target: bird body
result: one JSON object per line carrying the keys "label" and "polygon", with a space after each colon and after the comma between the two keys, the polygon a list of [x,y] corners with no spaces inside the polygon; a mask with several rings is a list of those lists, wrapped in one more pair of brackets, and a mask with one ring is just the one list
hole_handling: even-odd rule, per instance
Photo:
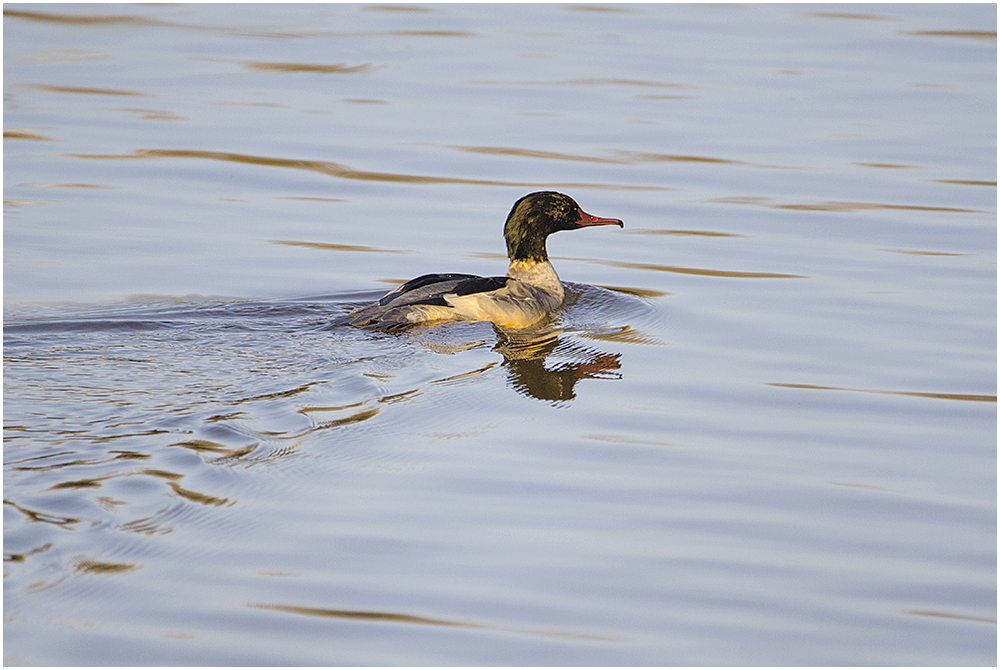
{"label": "bird body", "polygon": [[510,328],[524,328],[538,323],[560,307],[565,297],[562,283],[548,259],[545,243],[547,236],[553,232],[597,225],[624,225],[620,220],[595,217],[586,213],[568,196],[553,192],[538,192],[523,197],[515,203],[505,223],[505,235],[510,263],[505,277],[484,277],[456,273],[423,275],[404,284],[371,305],[357,309],[347,317],[352,325],[390,328],[431,321],[487,321]]}

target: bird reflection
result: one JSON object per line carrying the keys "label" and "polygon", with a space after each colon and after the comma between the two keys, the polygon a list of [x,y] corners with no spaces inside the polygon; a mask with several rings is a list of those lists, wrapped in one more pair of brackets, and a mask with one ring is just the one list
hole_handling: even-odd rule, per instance
{"label": "bird reflection", "polygon": [[[605,353],[574,343],[551,329],[510,330],[493,326],[499,340],[493,350],[501,354],[504,359],[503,365],[508,371],[511,386],[520,393],[545,401],[567,401],[575,398],[574,386],[581,379],[620,379],[620,354]],[[547,368],[545,363],[553,354],[569,360]]]}

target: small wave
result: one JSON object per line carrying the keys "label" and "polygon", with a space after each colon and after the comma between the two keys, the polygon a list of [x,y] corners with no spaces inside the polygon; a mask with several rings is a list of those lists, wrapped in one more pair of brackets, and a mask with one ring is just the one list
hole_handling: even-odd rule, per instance
{"label": "small wave", "polygon": [[[23,317],[18,313],[32,311],[31,307],[20,310],[16,306],[7,310],[4,334],[6,338],[29,335],[102,333],[151,332],[175,330],[217,328],[236,331],[277,330],[284,332],[319,330],[327,327],[369,297],[372,292],[348,293],[277,300],[199,301],[183,301],[179,304],[158,305],[78,305],[69,307],[46,309],[42,314]],[[55,312],[64,310],[73,310],[64,316]]]}
{"label": "small wave", "polygon": [[379,68],[371,63],[367,63],[353,66],[344,64],[319,64],[284,62],[243,61],[243,65],[246,69],[260,71],[294,72],[322,73],[327,74],[331,73],[352,74],[369,72]]}
{"label": "small wave", "polygon": [[66,14],[47,12],[4,9],[3,15],[8,17],[45,22],[82,25],[107,24],[163,25],[162,23],[144,16],[117,14]]}
{"label": "small wave", "polygon": [[829,201],[805,203],[785,203],[777,202],[772,198],[756,196],[740,197],[729,197],[715,198],[705,201],[710,203],[759,206],[787,210],[833,212],[841,213],[871,210],[887,210],[925,212],[987,214],[991,213],[984,210],[928,205],[905,204],[847,201]]}
{"label": "small wave", "polygon": [[54,141],[53,139],[43,135],[34,130],[25,128],[5,128],[3,132],[4,139],[16,139],[38,141]]}
{"label": "small wave", "polygon": [[120,331],[152,331],[171,328],[176,324],[165,321],[129,320],[109,320],[96,319],[92,320],[75,320],[57,321],[4,325],[4,334],[31,334],[54,333]]}
{"label": "small wave", "polygon": [[390,612],[333,609],[271,603],[248,603],[247,608],[273,611],[306,616],[370,622],[408,624],[443,627],[490,630],[536,636],[610,642],[622,642],[624,638],[564,631],[493,626],[472,622],[445,620],[407,614]]}
{"label": "small wave", "polygon": [[916,31],[901,31],[901,34],[914,36],[933,37],[954,37],[977,40],[997,42],[997,31],[956,30],[918,30]]}
{"label": "small wave", "polygon": [[450,184],[539,188],[572,188],[602,190],[645,191],[668,191],[673,189],[661,186],[598,183],[565,183],[523,182],[426,175],[419,175],[359,170],[329,161],[291,159],[251,155],[229,152],[198,150],[160,149],[138,149],[129,154],[63,154],[67,157],[94,160],[144,160],[162,158],[204,159],[254,165],[311,171],[339,179],[427,185]]}
{"label": "small wave", "polygon": [[772,382],[767,385],[780,388],[812,390],[818,390],[847,391],[851,392],[906,396],[924,398],[981,402],[997,402],[997,395],[982,394],[930,392],[872,389],[862,389],[804,384],[782,383]]}
{"label": "small wave", "polygon": [[153,97],[147,92],[91,87],[61,86],[38,84],[26,84],[25,87],[36,90],[54,93],[62,93],[92,95],[136,97]]}

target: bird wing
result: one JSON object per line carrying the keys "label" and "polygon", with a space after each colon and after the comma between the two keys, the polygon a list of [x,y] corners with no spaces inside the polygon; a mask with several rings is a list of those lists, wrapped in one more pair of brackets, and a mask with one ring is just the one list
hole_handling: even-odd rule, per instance
{"label": "bird wing", "polygon": [[[408,281],[396,289],[388,293],[379,300],[379,306],[386,306],[398,299],[405,296],[406,300],[398,304],[412,304],[411,300],[420,300],[435,293],[446,292],[466,280],[483,279],[475,275],[454,273],[444,273],[442,274],[427,274]],[[443,284],[439,287],[435,285]]]}
{"label": "bird wing", "polygon": [[561,299],[522,281],[509,277],[484,277],[460,274],[430,274],[411,280],[385,296],[378,303],[353,311],[349,322],[355,325],[374,325],[391,328],[423,321],[446,319],[489,321],[504,326],[522,328],[536,323],[561,303]]}

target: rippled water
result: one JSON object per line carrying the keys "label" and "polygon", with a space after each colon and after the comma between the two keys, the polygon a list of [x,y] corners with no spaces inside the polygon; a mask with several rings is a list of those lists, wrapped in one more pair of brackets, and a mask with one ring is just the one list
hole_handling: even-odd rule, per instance
{"label": "rippled water", "polygon": [[[15,665],[742,665],[996,665],[996,5],[584,5],[6,5],[4,15],[4,663]],[[503,273],[502,222],[515,198],[541,188],[567,191],[590,213],[624,219],[626,227],[555,234],[548,249],[567,287],[567,303],[552,322],[522,332],[465,322],[390,333],[340,326],[344,314],[402,281],[427,272]]]}

